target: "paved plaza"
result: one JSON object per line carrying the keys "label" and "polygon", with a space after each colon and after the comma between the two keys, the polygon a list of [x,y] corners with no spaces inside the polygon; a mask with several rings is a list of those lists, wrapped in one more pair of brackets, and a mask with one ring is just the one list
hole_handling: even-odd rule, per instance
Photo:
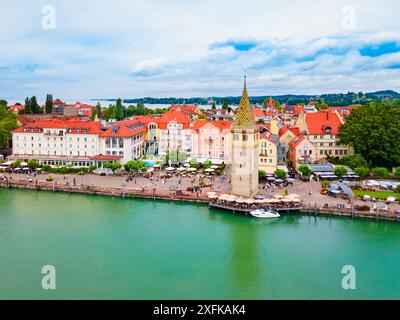
{"label": "paved plaza", "polygon": [[[117,176],[103,176],[92,174],[79,175],[75,174],[60,175],[58,174],[51,174],[57,186],[68,185],[84,186],[94,186],[104,188],[119,188],[127,192],[140,190],[153,191],[160,195],[170,195],[172,190],[180,190],[195,196],[205,198],[208,191],[215,191],[219,193],[230,193],[229,172],[227,169],[223,176],[212,176],[204,178],[204,182],[213,186],[192,192],[187,190],[199,184],[200,180],[199,175],[195,175],[190,177],[173,176],[167,179],[161,179],[159,171],[156,171],[152,179],[137,175],[130,181],[127,181],[127,175]],[[339,204],[348,207],[350,206],[350,201],[345,199],[320,194],[320,182],[315,181],[309,182],[305,182],[297,178],[293,184],[287,187],[279,187],[266,183],[261,183],[259,187],[259,193],[269,197],[278,194],[284,194],[286,190],[291,194],[297,194],[306,206],[319,208],[326,205],[334,207]],[[35,176],[29,176],[32,181],[45,182],[49,174],[40,174]],[[12,180],[28,180],[28,175],[22,174],[6,174],[7,177],[12,177]],[[400,210],[399,202],[388,205],[390,211]],[[367,205],[372,207],[372,203],[356,199],[353,204]],[[377,201],[378,207],[385,205],[384,201]]]}

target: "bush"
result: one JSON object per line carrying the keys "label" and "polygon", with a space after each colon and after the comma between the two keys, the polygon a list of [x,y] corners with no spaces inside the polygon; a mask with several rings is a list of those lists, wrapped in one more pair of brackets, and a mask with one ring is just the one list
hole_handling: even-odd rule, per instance
{"label": "bush", "polygon": [[367,166],[367,162],[362,156],[358,155],[350,155],[352,156],[347,156],[343,158],[342,162],[346,165],[354,169],[354,168],[361,167],[365,167]]}
{"label": "bush", "polygon": [[384,177],[388,176],[388,170],[386,168],[382,167],[375,167],[377,168],[373,168],[371,171],[372,174],[377,177]]}
{"label": "bush", "polygon": [[397,177],[400,178],[400,167],[397,167],[395,170],[394,174],[396,178]]}
{"label": "bush", "polygon": [[189,161],[189,163],[190,167],[194,168],[198,168],[197,169],[201,166],[200,165],[196,160],[193,160]]}
{"label": "bush", "polygon": [[370,171],[368,167],[364,166],[359,166],[361,167],[356,167],[354,170],[354,171],[358,176],[362,177],[366,177],[369,173]]}
{"label": "bush", "polygon": [[38,168],[39,167],[39,163],[35,160],[31,159],[33,160],[29,160],[27,164],[30,170],[32,171]]}
{"label": "bush", "polygon": [[299,166],[297,170],[299,172],[304,176],[310,176],[312,173],[312,171],[308,165],[305,165],[303,164]]}
{"label": "bush", "polygon": [[[126,171],[133,171],[138,172],[145,168],[145,162],[140,160],[134,160],[132,161],[128,161],[125,165],[124,163],[124,167]],[[111,170],[113,167],[114,166],[111,166]]]}
{"label": "bush", "polygon": [[323,189],[327,189],[329,186],[329,182],[327,181],[321,181],[320,184],[321,182],[321,186]]}
{"label": "bush", "polygon": [[280,179],[285,180],[287,175],[285,171],[281,169],[277,169],[274,173],[276,177]]}
{"label": "bush", "polygon": [[20,160],[14,160],[16,161],[12,162],[10,166],[14,169],[20,167],[22,163],[22,161]]}
{"label": "bush", "polygon": [[264,170],[260,170],[258,171],[259,179],[262,180],[266,178],[266,172]]}
{"label": "bush", "polygon": [[336,166],[334,169],[334,174],[340,178],[341,178],[345,175],[346,175],[348,171],[346,167],[342,166]]}

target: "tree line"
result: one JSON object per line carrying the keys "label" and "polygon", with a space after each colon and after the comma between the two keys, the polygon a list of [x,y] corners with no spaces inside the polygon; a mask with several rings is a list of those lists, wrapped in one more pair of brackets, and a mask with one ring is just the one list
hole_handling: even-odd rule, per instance
{"label": "tree line", "polygon": [[115,104],[110,104],[108,108],[101,109],[100,104],[97,105],[92,112],[92,118],[95,118],[96,116],[105,118],[108,122],[109,119],[115,119],[118,121],[122,120],[127,117],[139,115],[162,114],[168,110],[165,108],[160,108],[152,109],[146,108],[143,102],[140,102],[135,105],[130,105],[126,108],[122,103],[121,98],[117,99]]}

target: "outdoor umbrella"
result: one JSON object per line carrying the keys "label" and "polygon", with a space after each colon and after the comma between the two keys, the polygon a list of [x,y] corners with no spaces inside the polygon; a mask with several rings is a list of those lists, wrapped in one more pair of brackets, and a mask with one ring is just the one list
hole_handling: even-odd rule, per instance
{"label": "outdoor umbrella", "polygon": [[187,168],[186,170],[189,172],[194,172],[198,170],[195,168]]}
{"label": "outdoor umbrella", "polygon": [[209,168],[213,169],[217,169],[220,167],[217,165],[213,165]]}
{"label": "outdoor umbrella", "polygon": [[267,198],[263,195],[259,194],[255,196],[255,199],[263,199]]}
{"label": "outdoor umbrella", "polygon": [[279,199],[281,199],[285,197],[281,195],[280,195],[274,195],[274,198]]}
{"label": "outdoor umbrella", "polygon": [[169,171],[173,171],[176,169],[173,167],[168,167],[164,170]]}
{"label": "outdoor umbrella", "polygon": [[180,167],[175,170],[179,171],[184,171],[187,169],[184,167]]}
{"label": "outdoor umbrella", "polygon": [[267,180],[270,181],[274,181],[277,180],[273,177],[267,177]]}
{"label": "outdoor umbrella", "polygon": [[240,203],[244,203],[245,201],[245,199],[240,197],[239,197],[235,199],[235,202]]}
{"label": "outdoor umbrella", "polygon": [[210,168],[209,169],[205,169],[204,172],[214,172],[215,170]]}

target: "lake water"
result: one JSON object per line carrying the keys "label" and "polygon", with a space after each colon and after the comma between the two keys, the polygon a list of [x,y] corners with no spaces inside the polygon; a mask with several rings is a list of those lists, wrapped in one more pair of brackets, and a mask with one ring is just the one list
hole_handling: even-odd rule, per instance
{"label": "lake water", "polygon": [[[132,199],[115,199],[108,197],[0,189],[0,299],[18,298],[23,299],[204,299],[369,299],[400,299],[400,225],[392,223],[299,215],[287,215],[278,220],[259,220],[210,209],[203,205]],[[56,290],[43,290],[41,286],[41,267],[52,264],[56,269]],[[342,277],[341,270],[344,265],[353,265],[356,270],[356,290],[343,290],[341,286]]]}

